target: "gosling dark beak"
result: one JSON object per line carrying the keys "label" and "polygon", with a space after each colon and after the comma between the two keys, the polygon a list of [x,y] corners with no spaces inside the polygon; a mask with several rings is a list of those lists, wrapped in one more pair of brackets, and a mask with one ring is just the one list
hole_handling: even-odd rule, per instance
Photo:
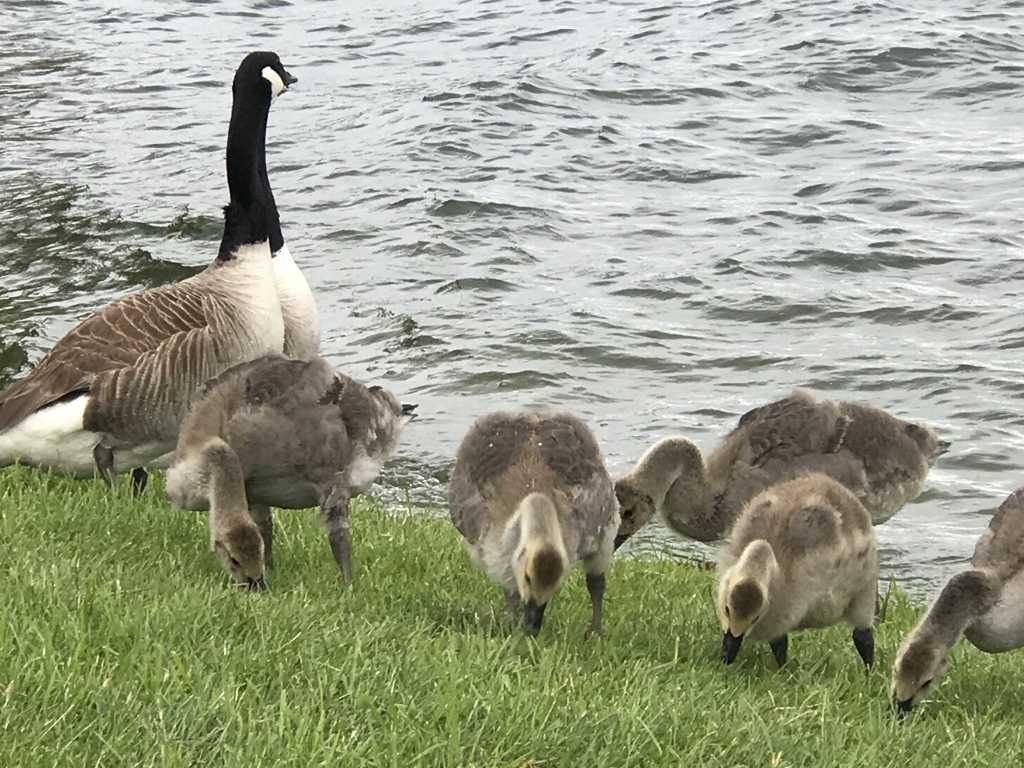
{"label": "gosling dark beak", "polygon": [[894,694],[893,698],[893,702],[900,716],[902,717],[910,713],[913,707],[913,703],[912,699],[899,700]]}
{"label": "gosling dark beak", "polygon": [[630,538],[630,536],[622,534],[617,534],[614,541],[613,551],[617,551],[618,548]]}
{"label": "gosling dark beak", "polygon": [[526,635],[534,636],[538,634],[540,630],[546,605],[539,605],[532,597],[525,602],[524,613],[524,631]]}
{"label": "gosling dark beak", "polygon": [[743,635],[737,636],[734,635],[728,630],[724,633],[721,647],[720,656],[721,660],[726,664],[730,664],[734,662],[738,654],[743,639]]}
{"label": "gosling dark beak", "polygon": [[286,87],[288,87],[298,82],[298,78],[292,75],[286,70],[282,69],[283,73],[283,81]]}
{"label": "gosling dark beak", "polygon": [[263,576],[262,575],[257,579],[248,578],[248,590],[250,591],[257,590],[262,592],[268,590]]}
{"label": "gosling dark beak", "polygon": [[415,417],[417,415],[413,413],[418,406],[415,404],[407,404],[403,403],[401,407],[402,407],[402,415],[411,417],[410,419]]}

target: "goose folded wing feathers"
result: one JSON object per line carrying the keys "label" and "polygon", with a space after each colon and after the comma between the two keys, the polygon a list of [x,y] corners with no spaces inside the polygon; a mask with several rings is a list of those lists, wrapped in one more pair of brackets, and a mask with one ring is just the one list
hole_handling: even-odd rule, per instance
{"label": "goose folded wing feathers", "polygon": [[69,396],[89,391],[97,378],[129,368],[153,367],[153,357],[165,354],[164,350],[177,347],[186,348],[202,344],[200,332],[208,328],[211,311],[208,299],[192,295],[184,282],[122,297],[85,320],[62,337],[27,376],[16,381],[0,395],[0,432],[16,425],[30,414]]}

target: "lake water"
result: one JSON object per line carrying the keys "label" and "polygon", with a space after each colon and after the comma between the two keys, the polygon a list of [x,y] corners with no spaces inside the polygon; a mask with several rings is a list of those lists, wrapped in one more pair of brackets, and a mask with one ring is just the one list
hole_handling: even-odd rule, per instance
{"label": "lake water", "polygon": [[[250,49],[274,49],[299,81],[272,109],[267,159],[289,246],[315,290],[322,316],[324,356],[353,376],[389,386],[420,410],[383,479],[385,496],[430,506],[443,503],[447,467],[472,418],[491,409],[556,405],[577,411],[595,428],[613,473],[623,471],[656,437],[682,431],[708,449],[750,408],[802,386],[829,397],[858,399],[934,425],[954,445],[933,470],[925,494],[877,531],[885,574],[926,595],[967,560],[994,507],[1024,480],[1024,198],[1024,2],[921,2],[911,10],[852,0],[657,3],[599,1],[336,2],[190,2],[5,0],[0,22],[4,107],[0,114],[0,370],[5,380],[25,369],[80,318],[121,293],[188,275],[215,255],[226,192],[223,153],[234,68]],[[635,539],[630,550],[710,553],[654,526]]]}

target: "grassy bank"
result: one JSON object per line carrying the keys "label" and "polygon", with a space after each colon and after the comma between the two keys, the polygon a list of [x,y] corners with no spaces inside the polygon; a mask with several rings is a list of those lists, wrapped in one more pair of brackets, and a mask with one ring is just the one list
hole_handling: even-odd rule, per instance
{"label": "grassy bank", "polygon": [[253,595],[228,586],[207,548],[204,515],[170,511],[157,481],[141,501],[111,496],[99,482],[73,482],[22,469],[0,470],[0,766],[97,765],[590,766],[705,765],[742,766],[970,766],[1019,764],[1024,748],[1021,656],[989,657],[961,644],[954,650],[949,677],[936,699],[904,723],[893,717],[888,696],[889,666],[902,633],[913,623],[920,609],[895,596],[878,628],[876,669],[865,676],[845,628],[795,635],[787,669],[775,670],[767,645],[746,643],[732,668],[716,660],[720,637],[712,606],[714,574],[680,562],[620,559],[609,573],[604,637],[584,640],[589,607],[581,571],[576,570],[547,613],[541,635],[535,641],[509,631],[500,590],[470,564],[449,521],[387,514],[370,501],[353,510],[354,584],[343,590],[328,546],[312,512],[279,512],[269,593]]}

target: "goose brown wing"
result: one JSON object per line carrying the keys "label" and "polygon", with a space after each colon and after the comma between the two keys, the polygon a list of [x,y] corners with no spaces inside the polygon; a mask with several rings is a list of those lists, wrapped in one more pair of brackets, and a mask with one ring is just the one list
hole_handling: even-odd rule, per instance
{"label": "goose brown wing", "polygon": [[68,397],[88,391],[98,376],[135,366],[145,355],[162,354],[161,349],[175,340],[208,329],[210,309],[209,302],[186,287],[192,280],[182,282],[130,295],[114,301],[82,322],[59,340],[28,375],[12,383],[0,396],[0,433],[17,424],[33,412]]}

